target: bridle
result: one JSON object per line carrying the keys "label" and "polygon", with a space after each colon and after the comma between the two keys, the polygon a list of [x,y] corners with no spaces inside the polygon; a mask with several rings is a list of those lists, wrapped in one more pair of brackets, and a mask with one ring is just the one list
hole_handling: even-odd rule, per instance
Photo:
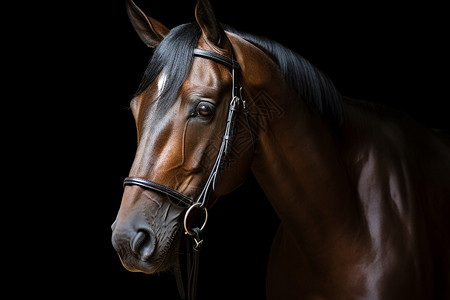
{"label": "bridle", "polygon": [[[232,83],[231,100],[229,105],[227,121],[224,134],[218,154],[209,176],[199,196],[195,200],[173,189],[166,186],[143,178],[135,177],[126,177],[123,183],[124,187],[134,185],[167,195],[172,203],[187,209],[184,218],[184,223],[185,234],[192,238],[193,252],[192,261],[189,253],[188,262],[188,299],[193,300],[196,298],[196,285],[198,274],[198,266],[199,252],[203,241],[200,235],[206,224],[208,217],[207,206],[211,190],[215,190],[217,180],[220,175],[222,166],[225,158],[230,152],[231,145],[234,139],[237,115],[241,107],[241,102],[249,129],[251,139],[253,145],[254,141],[249,120],[247,105],[242,95],[242,84],[239,77],[241,69],[239,63],[236,61],[232,45],[231,48],[231,59],[223,55],[213,52],[201,49],[193,49],[194,56],[212,60],[226,66],[231,70],[232,78]],[[197,209],[204,210],[205,215],[205,219],[202,226],[189,229],[187,223],[188,217],[193,209]],[[184,300],[184,289],[179,268],[177,264],[175,274],[180,295]]]}
{"label": "bridle", "polygon": [[[166,186],[153,181],[138,177],[130,177],[124,178],[123,186],[135,185],[167,195],[173,204],[187,208],[186,216],[192,208],[204,209],[206,213],[206,209],[211,189],[215,191],[217,179],[220,175],[220,170],[225,158],[229,153],[234,136],[237,114],[240,109],[241,103],[248,121],[248,112],[246,103],[242,96],[242,85],[239,79],[240,67],[239,63],[235,60],[233,48],[231,59],[223,55],[213,52],[201,49],[193,49],[193,55],[195,56],[213,60],[230,68],[232,75],[232,99],[229,105],[227,122],[224,134],[218,155],[202,191],[196,200]],[[186,233],[192,236],[194,233],[186,228],[185,224]],[[252,140],[253,143],[253,136],[251,136]]]}

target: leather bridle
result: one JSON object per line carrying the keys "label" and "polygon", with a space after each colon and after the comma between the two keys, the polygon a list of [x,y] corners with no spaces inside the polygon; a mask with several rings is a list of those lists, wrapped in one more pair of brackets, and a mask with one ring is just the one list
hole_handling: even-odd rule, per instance
{"label": "leather bridle", "polygon": [[[124,187],[134,185],[167,195],[173,204],[187,208],[184,218],[184,224],[185,234],[192,237],[193,251],[192,263],[190,257],[188,257],[188,273],[188,299],[193,300],[196,298],[196,283],[198,275],[198,257],[200,248],[203,242],[200,235],[206,224],[208,215],[206,209],[211,189],[215,190],[218,177],[220,176],[221,168],[225,158],[229,153],[234,138],[235,132],[237,114],[242,106],[247,121],[253,145],[254,141],[248,115],[247,105],[242,95],[242,84],[239,77],[241,69],[239,64],[236,60],[232,46],[231,47],[231,59],[223,55],[213,52],[201,49],[194,49],[193,54],[194,56],[212,60],[226,66],[231,70],[232,78],[232,85],[231,100],[229,104],[227,122],[218,155],[202,191],[196,200],[162,184],[138,177],[126,177],[123,183]],[[204,210],[205,216],[205,221],[201,227],[188,228],[187,221],[189,215],[193,209],[200,209]],[[176,277],[180,296],[184,299],[184,290],[178,265],[176,265]]]}

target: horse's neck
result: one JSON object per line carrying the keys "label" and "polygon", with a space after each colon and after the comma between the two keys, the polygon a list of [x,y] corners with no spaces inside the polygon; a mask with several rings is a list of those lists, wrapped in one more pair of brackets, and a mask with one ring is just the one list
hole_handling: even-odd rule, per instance
{"label": "horse's neck", "polygon": [[[312,250],[316,243],[320,243],[319,239],[332,239],[336,236],[342,236],[342,232],[349,233],[356,228],[357,206],[352,199],[346,171],[336,142],[330,130],[319,115],[310,109],[305,104],[287,84],[283,76],[276,65],[266,54],[250,44],[241,43],[236,52],[237,59],[241,61],[244,83],[244,89],[250,103],[251,116],[257,115],[257,124],[252,124],[252,128],[257,129],[257,143],[252,166],[252,171],[269,199],[285,227],[290,229],[297,240],[309,240]],[[239,43],[232,34],[230,38],[235,45]],[[252,55],[245,55],[251,51]]]}
{"label": "horse's neck", "polygon": [[313,112],[294,96],[288,94],[278,102],[282,110],[281,117],[263,121],[263,128],[259,133],[259,149],[256,153],[252,170],[281,220],[299,242],[303,243],[307,242],[314,248],[316,243],[324,244],[324,240],[328,238],[350,232],[354,226],[357,208],[351,200],[351,195],[346,171],[334,137],[317,113]]}

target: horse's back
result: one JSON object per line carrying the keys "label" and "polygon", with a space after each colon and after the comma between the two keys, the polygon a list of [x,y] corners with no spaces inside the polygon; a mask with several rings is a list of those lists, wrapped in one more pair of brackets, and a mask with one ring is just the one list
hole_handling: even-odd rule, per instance
{"label": "horse's back", "polygon": [[[368,268],[374,275],[377,271],[380,276],[396,278],[396,287],[388,288],[386,292],[391,295],[396,288],[400,294],[407,290],[410,284],[423,284],[418,293],[428,297],[433,294],[438,299],[450,299],[450,240],[447,231],[450,225],[450,141],[443,135],[418,123],[406,114],[374,105],[347,99],[346,103],[349,120],[347,127],[347,139],[351,145],[350,157],[354,157],[351,164],[357,192],[367,226],[367,231],[372,241],[371,248],[376,258],[368,263]],[[380,270],[380,265],[386,266]],[[404,288],[400,288],[403,282]]]}
{"label": "horse's back", "polygon": [[450,226],[450,142],[447,136],[441,133],[429,130],[425,130],[423,137],[423,149],[417,156],[418,171],[422,173],[418,174],[419,179],[415,188],[418,194],[419,204],[419,208],[423,212],[426,223],[426,233],[428,236],[433,257],[433,277],[435,281],[435,285],[438,289],[436,299],[450,299],[450,236],[449,232]]}
{"label": "horse's back", "polygon": [[423,212],[426,223],[426,233],[429,239],[433,257],[433,276],[437,290],[436,298],[441,299],[450,299],[450,236],[448,232],[450,228],[450,141],[447,136],[439,132],[425,128],[422,128],[422,134],[421,151],[418,152],[416,157],[418,166],[417,183],[415,187],[420,202],[418,208]]}

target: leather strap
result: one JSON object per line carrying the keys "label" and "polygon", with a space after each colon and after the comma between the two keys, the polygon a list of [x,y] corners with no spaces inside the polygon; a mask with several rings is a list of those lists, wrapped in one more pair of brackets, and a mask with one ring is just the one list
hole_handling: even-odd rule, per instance
{"label": "leather strap", "polygon": [[[187,286],[188,292],[188,300],[196,300],[197,296],[197,285],[199,268],[200,258],[200,253],[202,241],[200,235],[202,231],[198,228],[193,228],[194,235],[193,242],[191,239],[192,246],[192,250],[188,248],[188,270],[187,268],[188,276],[188,288]],[[189,246],[189,241],[188,244]]]}
{"label": "leather strap", "polygon": [[189,207],[193,205],[194,201],[190,198],[168,187],[152,181],[137,177],[126,177],[123,183],[124,186],[131,185],[135,185],[140,186],[147,189],[154,190],[160,192],[169,196],[173,204],[184,207]]}
{"label": "leather strap", "polygon": [[240,70],[240,66],[237,61],[231,59],[223,55],[213,52],[201,49],[194,49],[194,53],[193,51],[194,56],[202,57],[203,58],[210,59],[214,61],[224,65],[231,69],[235,69]]}

